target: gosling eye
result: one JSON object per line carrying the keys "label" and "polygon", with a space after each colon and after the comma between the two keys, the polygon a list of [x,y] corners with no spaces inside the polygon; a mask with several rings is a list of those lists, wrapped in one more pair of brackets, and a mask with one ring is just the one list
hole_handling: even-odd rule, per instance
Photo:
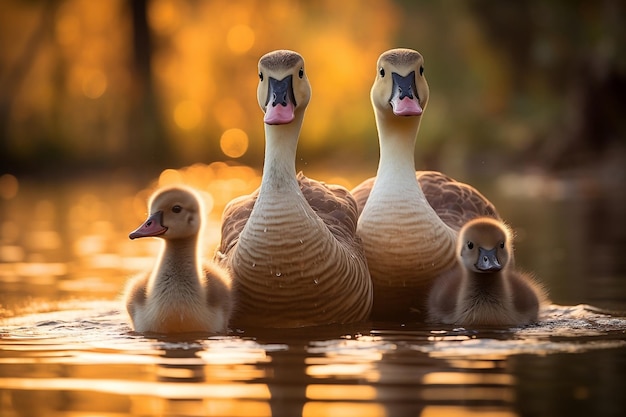
{"label": "gosling eye", "polygon": [[422,74],[423,76],[424,71],[424,67],[422,66],[420,66],[419,72],[421,77]]}
{"label": "gosling eye", "polygon": [[503,249],[505,247],[505,243],[504,242],[500,242],[499,246]]}
{"label": "gosling eye", "polygon": [[467,248],[471,250],[472,248],[473,250],[474,246],[473,242],[469,241],[468,241],[466,245],[467,245]]}
{"label": "gosling eye", "polygon": [[179,205],[174,205],[171,210],[172,210],[173,213],[180,213],[182,211],[182,207]]}
{"label": "gosling eye", "polygon": [[260,81],[263,81],[264,80],[264,76],[262,72],[259,72],[259,75],[258,73]]}
{"label": "gosling eye", "polygon": [[385,72],[384,68],[381,67],[379,70],[379,73],[381,77],[384,77],[385,76]]}
{"label": "gosling eye", "polygon": [[301,78],[302,80],[304,73],[304,72],[303,68],[300,68],[299,73],[298,72],[299,78]]}

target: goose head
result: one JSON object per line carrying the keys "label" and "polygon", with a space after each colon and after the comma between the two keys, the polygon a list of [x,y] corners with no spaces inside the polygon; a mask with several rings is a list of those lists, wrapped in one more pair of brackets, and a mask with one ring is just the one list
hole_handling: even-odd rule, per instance
{"label": "goose head", "polygon": [[198,196],[191,190],[179,187],[174,187],[159,191],[151,197],[149,204],[149,215],[142,225],[129,234],[129,238],[133,239],[147,237],[158,237],[171,240],[182,239],[189,239],[197,236],[201,226],[201,217],[202,213],[200,200]]}
{"label": "goose head", "polygon": [[400,48],[387,51],[380,55],[377,64],[377,75],[371,90],[370,96],[377,115],[414,116],[421,116],[426,107],[429,95],[429,88],[424,75],[424,61],[422,56],[415,50]]}
{"label": "goose head", "polygon": [[269,125],[290,124],[298,114],[303,114],[311,96],[311,88],[304,67],[304,60],[301,55],[296,52],[287,50],[278,50],[267,53],[260,58],[258,66],[259,82],[257,92],[258,103],[265,114],[264,122]]}
{"label": "goose head", "polygon": [[511,242],[511,232],[505,225],[495,219],[485,218],[479,218],[466,223],[461,230],[459,234],[458,247],[457,254],[462,265],[469,271],[480,273],[491,273],[500,271],[506,266],[510,258],[512,249]]}

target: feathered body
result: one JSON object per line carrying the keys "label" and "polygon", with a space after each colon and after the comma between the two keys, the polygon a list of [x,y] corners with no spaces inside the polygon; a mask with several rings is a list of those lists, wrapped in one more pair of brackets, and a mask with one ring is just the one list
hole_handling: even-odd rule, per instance
{"label": "feathered body", "polygon": [[423,316],[427,294],[434,279],[443,272],[454,267],[456,239],[460,227],[470,219],[480,216],[498,217],[495,207],[475,188],[435,171],[415,171],[414,151],[416,138],[422,115],[428,102],[429,90],[424,74],[423,59],[418,52],[407,49],[395,49],[383,53],[378,60],[377,75],[371,90],[371,99],[375,114],[380,144],[380,159],[376,177],[366,180],[352,190],[359,207],[358,234],[362,239],[374,287],[373,318],[401,320]]}
{"label": "feathered body", "polygon": [[238,307],[233,322],[238,326],[293,327],[362,321],[368,317],[372,301],[371,281],[360,240],[356,237],[357,205],[351,194],[344,187],[325,184],[295,173],[296,149],[305,109],[310,99],[310,87],[304,69],[304,61],[300,55],[291,51],[274,51],[261,58],[259,65],[258,101],[265,114],[265,160],[261,186],[253,194],[233,200],[223,212],[222,237],[217,259],[232,272],[238,287]]}
{"label": "feathered body", "polygon": [[125,292],[126,305],[135,330],[139,332],[170,333],[199,332],[226,332],[233,307],[233,299],[231,278],[226,270],[210,262],[202,263],[199,251],[199,236],[204,214],[200,198],[192,190],[178,187],[159,190],[151,199],[149,217],[140,227],[130,234],[131,239],[147,237],[157,237],[163,239],[164,243],[159,257],[153,270],[130,281]]}
{"label": "feathered body", "polygon": [[529,274],[516,270],[512,262],[513,253],[512,234],[509,228],[501,222],[491,218],[477,218],[464,225],[460,232],[457,247],[457,263],[455,268],[441,275],[435,282],[428,299],[428,321],[469,326],[485,326],[524,325],[537,321],[540,308],[547,300],[544,290]]}

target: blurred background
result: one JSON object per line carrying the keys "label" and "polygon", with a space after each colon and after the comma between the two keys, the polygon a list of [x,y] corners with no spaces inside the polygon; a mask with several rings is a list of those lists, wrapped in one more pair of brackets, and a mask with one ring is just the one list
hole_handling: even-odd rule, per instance
{"label": "blurred background", "polygon": [[494,169],[513,164],[556,170],[590,164],[599,165],[625,151],[626,123],[621,113],[626,92],[626,64],[623,2],[615,0],[494,2],[486,0],[456,1],[277,1],[117,0],[103,1],[77,0],[4,0],[0,5],[0,163],[4,172],[22,174],[53,174],[118,169],[153,171],[201,162],[228,161],[261,168],[263,145],[262,115],[256,101],[257,58],[270,50],[285,48],[299,51],[305,58],[313,92],[298,151],[304,163],[341,171],[373,173],[377,164],[378,148],[369,94],[378,55],[386,49],[400,46],[416,49],[424,55],[431,96],[415,152],[419,166],[461,174],[478,159]]}
{"label": "blurred background", "polygon": [[[626,105],[626,2],[619,0],[338,0],[0,0],[0,411],[2,415],[86,416],[102,409],[104,414],[271,415],[270,405],[298,411],[289,414],[391,415],[425,408],[424,417],[469,410],[465,415],[500,416],[533,414],[623,415],[624,348],[577,354],[543,354],[543,343],[537,343],[537,354],[508,356],[506,346],[530,345],[516,332],[467,332],[507,343],[494,354],[471,353],[429,358],[415,347],[448,337],[439,330],[418,331],[392,323],[374,336],[350,340],[351,333],[327,344],[326,329],[287,335],[269,332],[256,345],[247,333],[237,332],[222,342],[179,348],[135,340],[118,314],[110,317],[111,302],[123,312],[120,296],[129,277],[152,269],[161,244],[158,239],[129,240],[128,234],[146,219],[148,197],[156,186],[182,182],[199,188],[208,210],[204,254],[210,260],[220,237],[221,214],[225,203],[259,186],[264,146],[262,114],[256,100],[258,58],[270,50],[288,48],[303,54],[313,93],[300,138],[296,167],[313,178],[353,186],[376,173],[379,147],[369,95],[378,56],[387,49],[406,46],[423,53],[430,94],[415,148],[417,169],[436,169],[479,188],[516,232],[516,264],[544,284],[554,304],[589,304],[626,315]],[[595,333],[623,341],[623,332],[608,334],[582,316],[566,329],[547,327],[553,340],[579,346],[598,345]],[[53,311],[48,317],[27,319],[15,335],[4,325],[11,317]],[[60,314],[96,299],[93,309]],[[454,331],[449,343],[463,341]]]}
{"label": "blurred background", "polygon": [[158,185],[184,181],[203,190],[211,220],[207,241],[209,247],[218,241],[221,211],[228,200],[253,190],[259,184],[264,150],[262,114],[256,100],[258,58],[272,49],[293,49],[303,54],[314,94],[305,118],[296,164],[307,176],[352,187],[377,172],[378,144],[369,95],[379,53],[397,46],[421,51],[431,92],[415,150],[417,169],[436,169],[479,187],[517,232],[516,260],[547,283],[555,302],[626,306],[626,259],[626,201],[623,190],[626,179],[626,119],[623,115],[626,94],[625,3],[618,0],[438,1],[386,0],[357,1],[237,0],[3,0],[0,7],[0,313],[32,296],[48,300],[73,296],[118,294],[129,272],[151,267],[158,241],[129,242],[127,236],[145,218],[147,196]]}

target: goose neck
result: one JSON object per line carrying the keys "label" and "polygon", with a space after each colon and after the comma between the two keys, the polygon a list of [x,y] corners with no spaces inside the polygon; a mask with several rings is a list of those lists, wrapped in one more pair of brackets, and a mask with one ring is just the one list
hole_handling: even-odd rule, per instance
{"label": "goose neck", "polygon": [[502,272],[488,273],[480,273],[471,271],[469,274],[466,284],[471,291],[477,294],[499,296],[506,291],[505,281]]}
{"label": "goose neck", "polygon": [[386,171],[390,171],[395,175],[399,172],[410,175],[414,178],[415,172],[415,161],[414,154],[416,139],[420,121],[420,117],[409,117],[387,116],[381,115],[377,113],[376,119],[380,145],[380,156],[379,175],[385,175]]}
{"label": "goose neck", "polygon": [[165,242],[165,246],[162,253],[159,275],[166,276],[170,276],[175,274],[178,280],[183,280],[198,281],[200,274],[200,267],[198,261],[197,237],[188,239],[171,239]]}
{"label": "goose neck", "polygon": [[265,124],[265,152],[262,185],[262,189],[280,188],[286,184],[297,185],[295,165],[296,154],[299,135],[302,119],[298,118],[291,123],[283,125],[271,125]]}

